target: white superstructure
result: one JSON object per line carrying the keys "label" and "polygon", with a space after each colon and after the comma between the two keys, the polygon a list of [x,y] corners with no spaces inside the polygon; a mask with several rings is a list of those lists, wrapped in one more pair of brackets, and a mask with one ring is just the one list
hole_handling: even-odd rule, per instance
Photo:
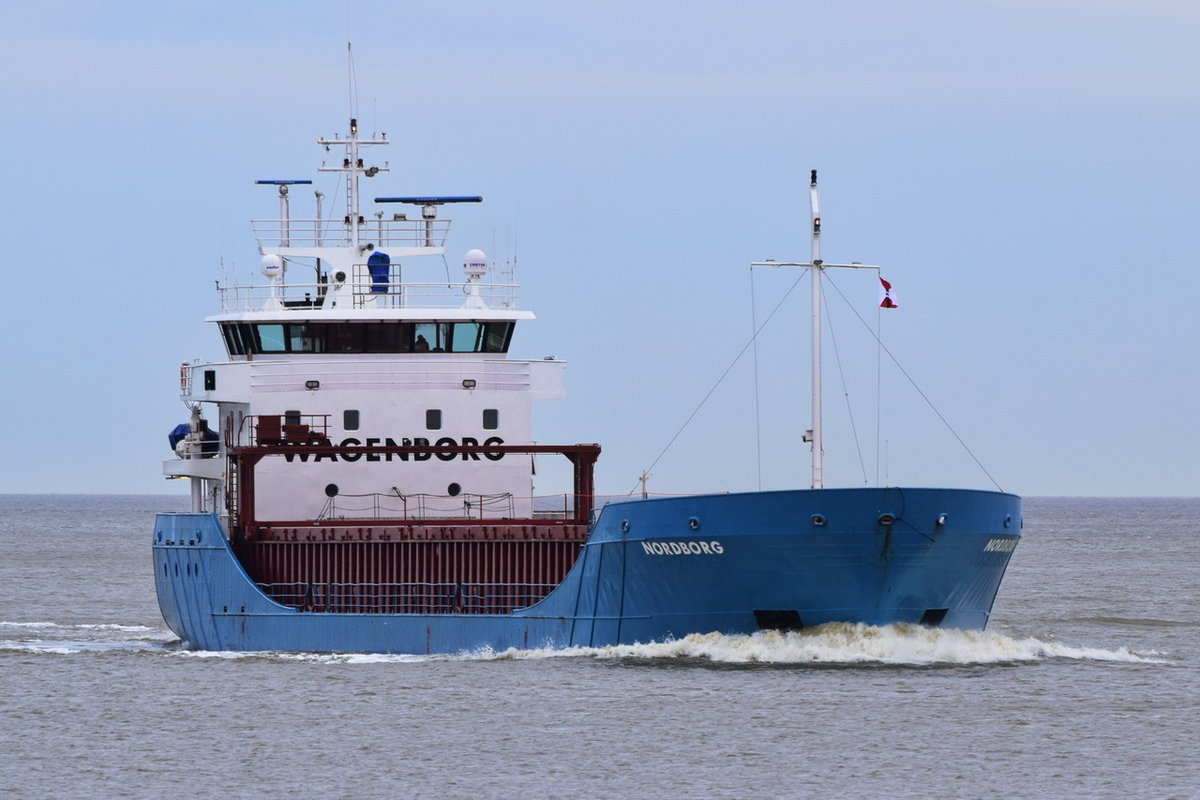
{"label": "white superstructure", "polygon": [[447,283],[443,255],[449,221],[437,218],[440,207],[449,203],[480,202],[478,197],[376,197],[388,213],[359,214],[360,181],[389,168],[364,165],[359,148],[388,143],[385,137],[360,140],[354,119],[347,136],[317,142],[345,149],[340,165],[321,167],[345,175],[346,215],[322,219],[319,193],[316,219],[291,218],[289,188],[308,181],[259,181],[279,187],[280,219],[254,221],[263,278],[252,285],[220,284],[221,313],[208,318],[220,328],[228,357],[221,361],[184,363],[180,375],[182,399],[192,411],[191,432],[177,447],[178,459],[164,462],[165,475],[192,479],[194,510],[226,514],[239,480],[226,457],[228,449],[260,445],[431,446],[435,451],[399,453],[294,454],[264,458],[255,473],[253,490],[258,520],[284,520],[455,517],[478,519],[532,518],[532,463],[530,455],[448,449],[531,443],[531,401],[564,395],[561,360],[511,360],[506,355],[517,322],[535,318],[516,307],[515,285],[489,282],[489,262],[479,249],[466,253],[462,283]]}

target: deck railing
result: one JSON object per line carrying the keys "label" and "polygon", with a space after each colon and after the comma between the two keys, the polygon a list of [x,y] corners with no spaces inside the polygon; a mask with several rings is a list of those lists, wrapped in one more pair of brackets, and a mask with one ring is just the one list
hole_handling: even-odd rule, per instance
{"label": "deck railing", "polygon": [[[253,232],[261,249],[272,250],[279,247],[344,247],[353,244],[351,225],[344,219],[260,219],[251,221]],[[440,248],[444,245],[451,223],[450,219],[401,219],[376,217],[364,220],[359,227],[359,241],[363,244],[370,243],[385,251],[389,247],[421,247]]]}
{"label": "deck railing", "polygon": [[557,584],[435,583],[293,583],[256,584],[264,593],[276,602],[302,611],[318,613],[481,614],[507,614],[540,601],[554,589]]}
{"label": "deck railing", "polygon": [[370,493],[366,494],[341,494],[328,498],[317,521],[334,520],[426,519],[459,519],[512,518],[515,514],[514,496],[510,493],[487,494],[465,493],[456,496],[424,493]]}
{"label": "deck railing", "polygon": [[[396,309],[411,308],[462,308],[471,290],[466,283],[401,283],[400,269],[393,267],[386,281],[381,277],[373,282],[369,275],[358,281],[352,299],[354,308]],[[259,310],[273,297],[281,302],[281,310],[303,312],[320,307],[329,288],[329,283],[289,282],[274,286],[263,283],[241,285],[230,282],[218,284],[219,305],[223,314]],[[479,297],[488,308],[516,309],[518,301],[518,285],[510,283],[487,283],[479,285]],[[366,273],[366,265],[355,265],[356,270],[360,267]]]}

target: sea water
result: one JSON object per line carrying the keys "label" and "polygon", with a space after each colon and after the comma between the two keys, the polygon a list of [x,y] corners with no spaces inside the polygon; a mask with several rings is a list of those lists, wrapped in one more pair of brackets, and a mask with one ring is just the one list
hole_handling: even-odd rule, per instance
{"label": "sea water", "polygon": [[1200,608],[1196,588],[1200,499],[1027,499],[1024,531],[986,632],[837,625],[797,634],[699,635],[668,643],[595,649],[405,656],[193,652],[183,648],[158,615],[149,561],[153,513],[183,508],[181,497],[7,496],[0,503],[0,798],[595,798],[1151,797],[1200,799]]}

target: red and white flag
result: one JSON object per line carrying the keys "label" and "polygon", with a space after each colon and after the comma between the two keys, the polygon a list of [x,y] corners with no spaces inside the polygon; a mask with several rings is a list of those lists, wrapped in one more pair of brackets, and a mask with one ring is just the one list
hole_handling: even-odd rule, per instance
{"label": "red and white flag", "polygon": [[879,277],[880,286],[879,291],[879,307],[884,308],[898,308],[899,306],[890,283],[881,277]]}

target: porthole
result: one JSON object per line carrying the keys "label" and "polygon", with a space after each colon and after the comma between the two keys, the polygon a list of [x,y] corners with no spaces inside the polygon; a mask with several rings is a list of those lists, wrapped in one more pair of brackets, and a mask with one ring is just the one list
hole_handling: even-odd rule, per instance
{"label": "porthole", "polygon": [[447,492],[449,496],[454,497],[458,496],[462,490],[460,484],[456,483],[450,483],[447,488]]}
{"label": "porthole", "polygon": [[825,526],[827,521],[825,516],[821,514],[813,514],[811,517],[811,524],[816,527],[821,527]]}

